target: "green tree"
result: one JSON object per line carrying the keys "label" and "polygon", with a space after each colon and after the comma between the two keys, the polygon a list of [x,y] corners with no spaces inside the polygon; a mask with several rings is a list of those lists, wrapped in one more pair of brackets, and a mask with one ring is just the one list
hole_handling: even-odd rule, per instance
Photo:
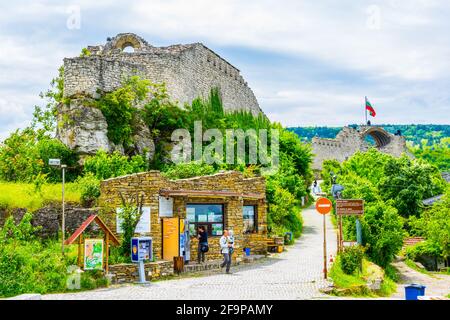
{"label": "green tree", "polygon": [[135,198],[132,197],[128,199],[121,192],[120,195],[122,201],[122,205],[118,214],[121,221],[121,228],[123,231],[123,236],[121,248],[122,248],[122,255],[126,256],[130,255],[131,240],[134,235],[136,227],[142,215],[142,210],[143,196],[139,197],[137,193]]}
{"label": "green tree", "polygon": [[440,248],[442,253],[443,258],[448,259],[450,256],[450,188],[447,188],[447,191],[442,201],[435,203],[429,212],[424,213],[424,220],[425,224],[424,228],[427,239]]}
{"label": "green tree", "polygon": [[30,127],[21,130],[17,130],[8,137],[0,148],[0,180],[11,181],[31,182],[40,174],[46,175],[48,182],[61,182],[61,174],[59,169],[55,169],[48,165],[49,158],[60,158],[64,164],[68,164],[67,177],[68,182],[74,180],[79,173],[78,158],[77,154],[64,145],[60,141],[41,134],[37,132]]}
{"label": "green tree", "polygon": [[365,213],[362,219],[363,244],[367,247],[367,254],[373,261],[383,267],[388,266],[402,247],[404,235],[403,224],[402,220],[398,214],[396,209],[392,206],[392,201],[385,202],[379,201],[365,207]]}
{"label": "green tree", "polygon": [[412,215],[418,216],[422,209],[422,200],[442,193],[445,183],[436,167],[419,160],[412,160],[405,156],[398,159],[392,157],[386,164],[384,168],[384,177],[380,179],[379,186],[380,194],[384,200],[395,199],[395,206],[401,215],[405,217]]}
{"label": "green tree", "polygon": [[130,157],[122,155],[117,151],[116,151],[111,154],[106,153],[104,150],[99,150],[94,156],[90,156],[85,159],[84,168],[84,174],[91,173],[99,180],[102,180],[114,177],[145,171],[147,166],[145,159],[142,156],[138,155]]}

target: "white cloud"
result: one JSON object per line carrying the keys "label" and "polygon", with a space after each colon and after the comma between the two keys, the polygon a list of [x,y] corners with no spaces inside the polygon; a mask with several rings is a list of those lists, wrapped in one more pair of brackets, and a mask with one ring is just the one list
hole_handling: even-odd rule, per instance
{"label": "white cloud", "polygon": [[[88,44],[101,44],[106,38],[120,32],[136,32],[152,43],[203,42],[213,50],[237,48],[255,52],[264,52],[267,59],[263,61],[251,56],[244,59],[224,57],[241,69],[269,117],[286,125],[339,125],[361,121],[363,116],[362,105],[364,95],[368,95],[378,111],[376,121],[393,123],[424,122],[449,123],[450,85],[450,46],[447,33],[450,28],[450,2],[442,0],[378,0],[374,1],[332,0],[315,1],[277,0],[193,0],[189,1],[161,0],[112,1],[104,0],[79,0],[63,4],[57,0],[2,2],[0,12],[0,139],[17,126],[25,126],[31,117],[32,106],[39,102],[38,93],[48,87],[64,57],[77,55]],[[81,30],[67,29],[68,7],[78,4],[81,10]],[[275,58],[285,57],[286,64],[274,63]],[[304,61],[315,61],[313,67]],[[377,11],[380,18],[372,16]]]}
{"label": "white cloud", "polygon": [[[301,1],[222,1],[194,0],[189,2],[164,0],[150,1],[141,1],[132,4],[130,11],[122,21],[123,28],[130,27],[150,35],[167,38],[198,39],[215,44],[249,46],[262,49],[295,54],[306,54],[330,63],[338,64],[346,68],[374,72],[381,77],[396,77],[413,80],[420,79],[428,79],[445,75],[450,66],[447,58],[450,53],[449,44],[437,40],[446,38],[449,25],[446,15],[436,22],[436,15],[440,12],[449,10],[449,4],[443,1],[430,3],[418,0],[405,2],[389,1],[377,1],[380,14],[380,30],[372,30],[366,27],[366,22],[370,17],[366,11],[371,3],[364,4],[353,1],[323,1],[319,2]],[[439,23],[444,23],[447,28],[438,28]]]}

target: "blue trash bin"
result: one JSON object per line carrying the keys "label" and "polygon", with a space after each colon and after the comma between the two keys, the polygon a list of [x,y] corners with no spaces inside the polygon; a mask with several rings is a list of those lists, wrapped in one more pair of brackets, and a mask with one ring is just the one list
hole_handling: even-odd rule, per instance
{"label": "blue trash bin", "polygon": [[411,284],[406,286],[405,287],[405,299],[408,300],[418,300],[418,296],[424,296],[425,294],[425,290],[426,286],[418,284]]}
{"label": "blue trash bin", "polygon": [[251,252],[250,248],[244,248],[245,254],[246,256],[250,256],[250,250]]}

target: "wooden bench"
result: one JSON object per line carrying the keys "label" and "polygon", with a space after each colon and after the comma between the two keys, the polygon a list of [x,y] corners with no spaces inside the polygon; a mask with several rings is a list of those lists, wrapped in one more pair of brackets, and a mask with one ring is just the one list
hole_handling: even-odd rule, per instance
{"label": "wooden bench", "polygon": [[267,250],[270,252],[276,252],[280,253],[284,251],[283,245],[277,244],[273,238],[267,238],[266,240]]}

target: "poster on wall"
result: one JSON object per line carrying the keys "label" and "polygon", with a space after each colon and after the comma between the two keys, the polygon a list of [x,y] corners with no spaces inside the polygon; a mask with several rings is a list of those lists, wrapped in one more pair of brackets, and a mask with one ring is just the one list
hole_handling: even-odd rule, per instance
{"label": "poster on wall", "polygon": [[[142,207],[142,214],[140,219],[135,229],[135,233],[141,234],[148,233],[151,231],[151,221],[150,219],[151,215],[151,211],[150,207]],[[119,233],[123,233],[123,231],[121,227],[122,221],[120,214],[122,212],[122,208],[116,208],[116,232]]]}
{"label": "poster on wall", "polygon": [[168,197],[164,197],[160,196],[159,199],[159,216],[162,217],[173,217],[173,198]]}
{"label": "poster on wall", "polygon": [[212,235],[216,236],[224,234],[223,233],[223,224],[212,224]]}
{"label": "poster on wall", "polygon": [[85,239],[84,250],[84,270],[103,270],[103,239]]}
{"label": "poster on wall", "polygon": [[195,208],[192,208],[188,207],[187,209],[186,207],[187,219],[188,221],[193,223],[196,222],[195,213]]}

